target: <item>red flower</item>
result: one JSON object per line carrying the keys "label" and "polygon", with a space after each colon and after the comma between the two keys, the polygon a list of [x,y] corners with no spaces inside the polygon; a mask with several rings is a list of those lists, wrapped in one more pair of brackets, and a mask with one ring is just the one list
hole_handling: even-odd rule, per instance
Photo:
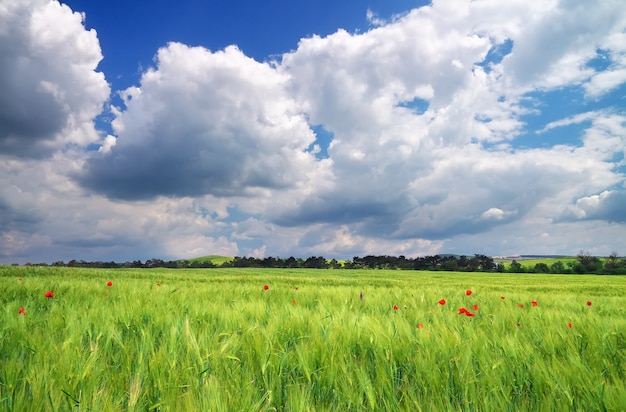
{"label": "red flower", "polygon": [[475,314],[468,311],[466,311],[465,314],[466,316],[473,317],[475,316]]}
{"label": "red flower", "polygon": [[473,305],[473,310],[477,311],[479,310],[479,306],[476,304]]}
{"label": "red flower", "polygon": [[466,290],[466,296],[470,296],[472,293],[472,291],[470,290]]}
{"label": "red flower", "polygon": [[534,307],[538,306],[538,302],[536,301],[532,301],[531,303],[533,307]]}
{"label": "red flower", "polygon": [[24,315],[25,317],[26,313],[23,307],[20,307],[19,312],[18,310],[18,314]]}
{"label": "red flower", "polygon": [[424,326],[420,323],[418,323],[417,326],[418,329],[422,329],[423,327]]}
{"label": "red flower", "polygon": [[299,291],[299,287],[295,287],[296,292],[298,289]]}
{"label": "red flower", "polygon": [[266,290],[270,289],[269,288],[269,286],[268,285],[264,285],[263,289]]}
{"label": "red flower", "polygon": [[162,285],[159,283],[158,283],[155,285],[159,287]]}
{"label": "red flower", "polygon": [[572,328],[573,324],[572,326],[572,323],[568,323],[568,327],[571,328]]}
{"label": "red flower", "polygon": [[592,304],[592,302],[591,301],[587,301],[586,304],[587,306],[591,306]]}
{"label": "red flower", "polygon": [[466,308],[463,307],[458,310],[458,314],[466,314],[468,312]]}
{"label": "red flower", "polygon": [[437,302],[441,305],[445,305],[446,302],[445,299],[442,299]]}
{"label": "red flower", "polygon": [[111,287],[113,285],[112,281],[108,281],[107,284],[107,286]]}
{"label": "red flower", "polygon": [[516,326],[519,327],[521,325],[520,322],[516,322]]}
{"label": "red flower", "polygon": [[44,296],[47,298],[51,298],[54,297],[54,291],[49,291],[47,292],[46,292]]}
{"label": "red flower", "polygon": [[18,277],[18,281],[22,281],[22,278],[20,277]]}
{"label": "red flower", "polygon": [[292,300],[292,304],[296,305],[294,304],[296,304],[296,300],[294,300],[296,299]]}
{"label": "red flower", "polygon": [[393,308],[393,310],[398,310],[398,306],[396,305],[394,305]]}
{"label": "red flower", "polygon": [[522,308],[525,306],[521,303],[517,305],[521,308]]}
{"label": "red flower", "polygon": [[501,296],[501,299],[504,300],[505,298],[505,296]]}

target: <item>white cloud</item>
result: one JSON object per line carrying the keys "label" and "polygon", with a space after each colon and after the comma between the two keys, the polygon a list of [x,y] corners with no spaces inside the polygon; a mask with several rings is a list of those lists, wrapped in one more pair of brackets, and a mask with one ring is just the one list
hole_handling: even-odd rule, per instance
{"label": "white cloud", "polygon": [[6,0],[0,8],[0,88],[0,149],[3,154],[27,157],[44,156],[69,144],[86,145],[99,141],[99,135],[93,124],[94,117],[100,113],[110,91],[103,74],[95,70],[102,57],[95,30],[86,31],[82,23],[83,16],[57,1],[41,0]]}
{"label": "white cloud", "polygon": [[315,167],[313,154],[306,151],[315,138],[301,109],[285,90],[288,79],[269,64],[257,62],[246,56],[234,46],[215,52],[199,47],[190,47],[177,43],[171,43],[158,51],[156,67],[143,73],[140,87],[129,88],[123,93],[127,109],[117,109],[113,126],[118,136],[115,146],[103,155],[95,154],[86,165],[85,173],[81,180],[85,186],[117,198],[152,198],[160,195],[175,196],[199,196],[210,194],[223,196],[250,195],[269,189],[288,188],[305,179],[307,171]]}
{"label": "white cloud", "polygon": [[[607,254],[626,247],[623,190],[626,123],[622,107],[603,107],[549,122],[538,130],[544,137],[574,123],[585,130],[567,143],[522,149],[515,143],[526,131],[529,93],[573,87],[598,100],[623,83],[624,47],[619,38],[624,31],[626,11],[619,1],[598,2],[548,1],[442,0],[380,24],[366,33],[353,34],[340,30],[329,36],[304,38],[296,49],[272,64],[255,61],[233,46],[217,51],[172,42],[158,50],[154,66],[143,73],[140,84],[120,92],[126,105],[112,109],[114,135],[101,140],[91,125],[109,91],[96,66],[101,57],[95,33],[83,30],[81,16],[54,2],[31,0],[27,3],[10,2],[0,15],[8,25],[0,25],[1,66],[21,81],[0,77],[9,92],[0,98],[0,113],[14,120],[21,141],[0,135],[0,144],[21,159],[5,156],[0,163],[0,247],[5,259],[89,259],[184,258],[205,254],[351,257],[368,254],[418,255],[444,252],[502,254],[525,253],[575,253],[582,248]],[[37,104],[41,117],[30,127],[9,103]],[[321,125],[334,136],[327,148],[313,133],[313,125]],[[609,68],[600,69],[589,63],[604,49]],[[512,48],[508,56],[487,57],[509,40]],[[86,153],[74,147],[100,141],[101,150]],[[24,3],[42,16],[32,27]],[[20,73],[16,65],[28,59],[46,70],[29,65]],[[56,39],[51,15],[64,23]],[[48,154],[42,162],[25,157]]]}
{"label": "white cloud", "polygon": [[570,206],[564,214],[564,219],[602,220],[612,222],[626,223],[626,192],[620,191],[607,190],[597,195],[587,196],[577,199],[574,206]]}

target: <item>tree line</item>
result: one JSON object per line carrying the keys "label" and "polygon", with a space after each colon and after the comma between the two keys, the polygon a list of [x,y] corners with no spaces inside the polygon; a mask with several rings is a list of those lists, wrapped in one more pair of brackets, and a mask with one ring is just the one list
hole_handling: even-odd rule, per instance
{"label": "tree line", "polygon": [[523,265],[515,259],[508,264],[495,262],[493,258],[482,254],[476,254],[472,256],[458,255],[437,255],[408,258],[404,256],[372,255],[361,257],[356,256],[351,260],[339,261],[335,259],[328,260],[322,256],[312,256],[305,259],[292,257],[287,258],[271,257],[258,258],[254,257],[235,257],[218,265],[208,260],[175,260],[149,259],[144,262],[138,260],[121,263],[96,261],[92,262],[82,260],[58,261],[50,265],[43,263],[34,265],[39,266],[73,267],[96,268],[169,268],[173,269],[230,267],[237,268],[304,268],[327,269],[386,269],[476,272],[522,273],[595,274],[626,274],[626,258],[620,258],[615,251],[609,257],[602,259],[582,250],[576,257],[576,262],[569,261],[565,263],[556,261],[549,265],[545,263],[537,263],[533,266]]}

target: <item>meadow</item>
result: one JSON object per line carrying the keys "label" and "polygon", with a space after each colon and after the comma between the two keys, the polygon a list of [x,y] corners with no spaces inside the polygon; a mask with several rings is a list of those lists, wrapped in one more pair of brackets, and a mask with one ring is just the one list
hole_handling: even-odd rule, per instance
{"label": "meadow", "polygon": [[0,266],[0,411],[322,411],[340,410],[429,411],[438,410],[499,411],[626,411],[626,276],[544,275],[371,270],[259,269],[101,269]]}

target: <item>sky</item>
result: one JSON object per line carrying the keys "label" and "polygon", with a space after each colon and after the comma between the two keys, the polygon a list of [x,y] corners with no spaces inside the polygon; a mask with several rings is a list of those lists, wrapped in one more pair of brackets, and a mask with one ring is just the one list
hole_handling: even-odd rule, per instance
{"label": "sky", "polygon": [[58,260],[115,261],[191,258],[204,255],[350,258],[370,254],[414,257],[442,253],[500,256],[527,254],[626,254],[626,11],[622,0],[434,0],[265,1],[199,1],[0,0],[0,263],[51,263]]}

